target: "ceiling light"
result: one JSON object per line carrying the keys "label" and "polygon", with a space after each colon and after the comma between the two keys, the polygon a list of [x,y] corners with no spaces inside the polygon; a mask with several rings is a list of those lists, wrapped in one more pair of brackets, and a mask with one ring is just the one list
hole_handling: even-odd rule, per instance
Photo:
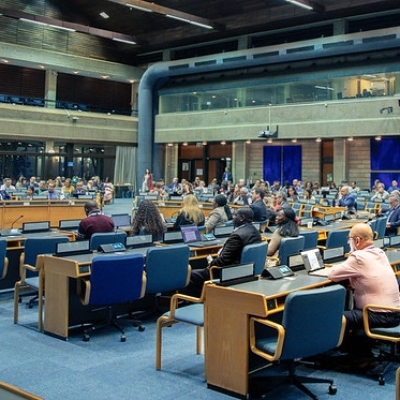
{"label": "ceiling light", "polygon": [[245,144],[246,143],[247,144],[251,144],[251,140],[250,139],[246,140]]}
{"label": "ceiling light", "polygon": [[313,7],[310,2],[302,0],[285,0],[288,2],[300,7],[304,8],[308,10],[313,10]]}
{"label": "ceiling light", "polygon": [[272,137],[271,139],[270,137],[267,141],[268,145],[269,144],[273,143]]}
{"label": "ceiling light", "polygon": [[295,138],[290,141],[293,143],[297,143],[297,138]]}
{"label": "ceiling light", "polygon": [[102,75],[101,77],[104,79],[106,79],[110,77],[109,75]]}
{"label": "ceiling light", "polygon": [[49,27],[51,27],[67,31],[76,32],[76,30],[75,29],[62,26],[55,25],[51,24],[48,24]]}
{"label": "ceiling light", "polygon": [[208,29],[212,29],[214,28],[210,25],[205,24],[191,20],[178,16],[176,16],[171,14],[167,14],[164,16],[183,22],[188,23],[202,27]]}
{"label": "ceiling light", "polygon": [[167,146],[169,147],[173,147],[173,143],[168,143]]}
{"label": "ceiling light", "polygon": [[381,135],[379,135],[375,137],[376,142],[377,141],[381,141],[382,138]]}
{"label": "ceiling light", "polygon": [[182,145],[184,146],[188,146],[188,142],[183,142]]}
{"label": "ceiling light", "polygon": [[130,44],[134,45],[137,43],[131,40],[122,39],[118,38],[113,38],[113,40],[118,42]]}
{"label": "ceiling light", "polygon": [[73,71],[73,74],[79,74],[79,71]]}
{"label": "ceiling light", "polygon": [[25,22],[34,23],[32,24],[42,25],[46,26],[47,24],[47,23],[32,19],[22,18],[21,18],[18,20]]}
{"label": "ceiling light", "polygon": [[346,139],[351,142],[352,140],[353,142],[353,137],[351,136]]}
{"label": "ceiling light", "polygon": [[0,60],[5,63],[9,63],[9,60],[5,59]]}
{"label": "ceiling light", "polygon": [[104,11],[100,13],[100,17],[101,15],[104,19],[108,19],[109,17],[108,13],[107,15]]}
{"label": "ceiling light", "polygon": [[313,86],[317,89],[330,90],[332,90],[333,92],[334,88],[322,86]]}
{"label": "ceiling light", "polygon": [[125,5],[131,8],[134,8],[138,10],[146,12],[150,12],[151,14],[152,10],[144,7],[142,7],[138,5],[131,4],[127,4]]}
{"label": "ceiling light", "polygon": [[322,142],[322,139],[320,138],[318,138],[314,140],[318,143]]}
{"label": "ceiling light", "polygon": [[203,141],[202,144],[204,146],[208,145],[207,144],[207,141]]}
{"label": "ceiling light", "polygon": [[219,143],[222,145],[226,145],[226,141],[224,140]]}

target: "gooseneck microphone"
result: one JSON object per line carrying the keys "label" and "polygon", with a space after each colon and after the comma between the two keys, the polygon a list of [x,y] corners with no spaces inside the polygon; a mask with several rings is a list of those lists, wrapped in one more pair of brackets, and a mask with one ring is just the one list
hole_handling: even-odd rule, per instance
{"label": "gooseneck microphone", "polygon": [[16,220],[15,219],[11,225],[11,230],[13,230],[15,223],[20,220],[20,219],[24,217],[24,215],[20,215]]}

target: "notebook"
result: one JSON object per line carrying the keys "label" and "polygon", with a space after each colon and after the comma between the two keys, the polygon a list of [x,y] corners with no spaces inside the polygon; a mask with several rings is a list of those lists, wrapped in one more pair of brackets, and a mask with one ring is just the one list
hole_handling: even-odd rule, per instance
{"label": "notebook", "polygon": [[132,248],[136,248],[149,247],[154,246],[153,240],[151,234],[147,235],[143,235],[127,236],[126,239],[126,246],[128,249]]}
{"label": "notebook", "polygon": [[211,236],[210,239],[206,238],[203,240],[202,235],[201,237],[200,232],[198,226],[194,225],[189,225],[185,226],[181,226],[181,232],[184,243],[189,245],[191,247],[204,247],[212,245],[219,242],[214,238],[213,240]]}
{"label": "notebook", "polygon": [[41,222],[24,222],[22,226],[22,232],[25,233],[41,232],[45,232],[50,230],[50,222],[48,221],[45,221]]}
{"label": "notebook", "polygon": [[309,275],[319,276],[323,277],[327,277],[328,275],[327,273],[329,268],[325,268],[322,257],[319,249],[312,249],[310,250],[304,251],[300,253],[303,259],[305,268]]}

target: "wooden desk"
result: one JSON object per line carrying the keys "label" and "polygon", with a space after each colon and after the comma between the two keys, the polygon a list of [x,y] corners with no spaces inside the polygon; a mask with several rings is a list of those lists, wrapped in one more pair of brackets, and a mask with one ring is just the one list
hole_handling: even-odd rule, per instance
{"label": "wooden desk", "polygon": [[[159,211],[163,214],[164,218],[176,218],[179,212],[182,207],[182,201],[167,201],[153,200],[152,202],[156,205]],[[199,205],[203,212],[206,218],[210,214],[213,209],[212,203],[208,202],[199,202]]]}
{"label": "wooden desk", "polygon": [[212,388],[230,392],[246,397],[249,392],[249,358],[251,352],[249,346],[249,320],[252,315],[264,318],[271,314],[281,312],[283,309],[286,296],[293,291],[322,287],[332,282],[325,278],[310,276],[304,271],[296,272],[295,278],[272,281],[262,279],[257,281],[226,287],[211,284],[206,287],[205,316],[205,356],[207,385]]}
{"label": "wooden desk", "polygon": [[6,229],[11,228],[12,224],[22,215],[24,216],[16,222],[13,227],[18,228],[22,227],[23,222],[29,222],[50,221],[51,227],[59,227],[59,220],[74,219],[82,219],[86,217],[84,210],[84,205],[88,200],[69,199],[71,200],[43,200],[21,201],[4,201],[0,202],[0,229]]}
{"label": "wooden desk", "polygon": [[320,218],[324,220],[326,215],[335,215],[335,214],[347,211],[347,207],[338,207],[340,206],[335,207],[327,206],[323,206],[318,204],[318,205],[313,206],[312,211],[312,216],[316,218]]}

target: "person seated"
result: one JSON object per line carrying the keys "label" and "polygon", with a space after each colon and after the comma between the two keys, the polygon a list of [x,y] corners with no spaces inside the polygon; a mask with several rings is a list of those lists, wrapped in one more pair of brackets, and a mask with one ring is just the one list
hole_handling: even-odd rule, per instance
{"label": "person seated", "polygon": [[176,220],[174,224],[174,230],[180,230],[181,225],[192,225],[203,226],[205,223],[205,217],[203,212],[200,207],[196,197],[192,194],[187,194],[183,199],[182,203],[182,207],[180,210]]}
{"label": "person seated", "polygon": [[155,204],[149,200],[142,200],[136,212],[135,217],[132,224],[132,235],[146,235],[151,234],[153,242],[158,241],[162,241],[163,235],[167,230],[167,226],[162,216],[158,210]]}
{"label": "person seated", "polygon": [[254,222],[261,222],[259,221],[265,222],[268,218],[268,212],[267,207],[263,200],[265,194],[264,190],[258,187],[252,189],[251,196],[252,204],[251,202],[250,208],[253,210],[254,216],[253,218]]}
{"label": "person seated", "polygon": [[153,188],[149,191],[149,194],[157,194],[160,200],[166,200],[168,195],[166,191],[164,189],[163,181],[158,181],[153,184]]}
{"label": "person seated", "polygon": [[399,190],[398,183],[398,181],[396,180],[392,180],[392,184],[391,185],[387,190],[387,191],[389,194],[396,190]]}
{"label": "person seated", "polygon": [[239,195],[233,200],[233,204],[241,205],[241,206],[250,204],[250,200],[247,187],[240,187],[239,191]]}
{"label": "person seated", "polygon": [[[366,224],[360,223],[353,226],[350,231],[349,240],[351,251],[350,255],[343,263],[334,266],[328,270],[328,278],[335,282],[348,280],[353,291],[354,303],[354,309],[343,311],[346,319],[346,331],[344,341],[341,347],[345,352],[370,352],[361,336],[356,335],[356,331],[363,328],[363,307],[368,304],[378,304],[383,306],[400,307],[398,282],[385,253],[382,249],[373,247],[373,233],[371,227]],[[400,323],[400,314],[377,309],[368,313],[369,327],[394,327]]]}
{"label": "person seated", "polygon": [[29,186],[26,191],[26,200],[33,200],[34,194],[36,194],[35,187],[33,186]]}
{"label": "person seated", "polygon": [[47,196],[48,199],[51,200],[57,200],[61,199],[61,197],[60,192],[56,190],[55,185],[55,183],[51,182],[47,184],[47,190],[41,193],[42,195]]}
{"label": "person seated", "polygon": [[84,189],[84,184],[83,180],[78,180],[76,184],[75,190],[73,190],[72,195],[74,197],[79,198],[79,195],[87,195],[88,192]]}
{"label": "person seated", "polygon": [[208,192],[213,194],[214,195],[220,194],[219,193],[220,188],[215,177],[210,183],[207,188]]}
{"label": "person seated", "polygon": [[356,199],[355,195],[351,192],[349,186],[342,186],[340,190],[340,194],[341,196],[339,200],[337,205],[340,207],[346,207],[347,209],[347,213],[356,215]]}
{"label": "person seated", "polygon": [[61,189],[61,192],[64,197],[69,198],[74,190],[74,188],[73,186],[70,178],[66,178],[63,185]]}
{"label": "person seated", "polygon": [[299,200],[299,196],[297,192],[297,191],[294,186],[289,186],[289,188],[287,190],[287,200],[290,202],[297,203]]}
{"label": "person seated", "polygon": [[286,193],[282,191],[279,191],[275,193],[276,201],[276,205],[278,210],[282,208],[291,208],[288,202],[287,203],[287,198]]}
{"label": "person seated", "polygon": [[293,209],[289,207],[285,207],[280,209],[277,213],[275,220],[277,227],[273,234],[271,241],[269,243],[267,256],[279,256],[279,249],[282,238],[291,237],[299,237],[299,230],[298,225],[296,219],[296,215]]}
{"label": "person seated", "polygon": [[383,215],[387,215],[387,220],[386,225],[385,236],[394,236],[398,235],[398,229],[400,226],[400,200],[398,192],[392,192],[389,196],[388,200],[390,208],[384,211],[380,208],[377,213],[381,216]]}
{"label": "person seated", "polygon": [[227,199],[225,195],[221,194],[214,197],[213,204],[213,209],[206,220],[206,232],[212,232],[215,226],[223,224],[232,219],[232,214],[230,208],[227,204]]}
{"label": "person seated", "polygon": [[174,194],[178,194],[178,192],[181,192],[181,184],[179,183],[179,179],[176,177],[174,177],[170,185],[169,186],[169,192]]}
{"label": "person seated", "polygon": [[315,202],[315,198],[311,189],[305,189],[303,192],[303,199],[310,203],[311,203]]}
{"label": "person seated", "polygon": [[115,227],[113,221],[110,217],[103,215],[95,201],[91,200],[84,205],[84,209],[87,217],[82,220],[79,225],[76,240],[89,240],[94,233],[102,233],[113,232]]}
{"label": "person seated", "polygon": [[381,182],[376,185],[376,189],[375,193],[371,196],[370,201],[374,202],[377,201],[384,201],[388,199],[389,195],[390,194],[386,191],[385,190],[385,185]]}
{"label": "person seated", "polygon": [[297,193],[298,194],[302,192],[303,190],[303,188],[300,181],[297,179],[293,179],[292,184],[292,186]]}
{"label": "person seated", "polygon": [[14,185],[12,185],[12,181],[11,178],[4,178],[3,183],[0,187],[0,190],[9,191],[15,191],[16,189]]}
{"label": "person seated", "polygon": [[256,227],[252,224],[254,215],[253,211],[248,207],[244,207],[239,209],[233,219],[234,230],[227,239],[224,245],[218,253],[218,256],[210,261],[208,267],[201,269],[196,269],[192,271],[189,286],[183,291],[192,296],[199,297],[201,293],[204,282],[210,280],[210,269],[212,266],[216,266],[220,267],[240,264],[242,251],[245,245],[261,242],[261,236]]}

